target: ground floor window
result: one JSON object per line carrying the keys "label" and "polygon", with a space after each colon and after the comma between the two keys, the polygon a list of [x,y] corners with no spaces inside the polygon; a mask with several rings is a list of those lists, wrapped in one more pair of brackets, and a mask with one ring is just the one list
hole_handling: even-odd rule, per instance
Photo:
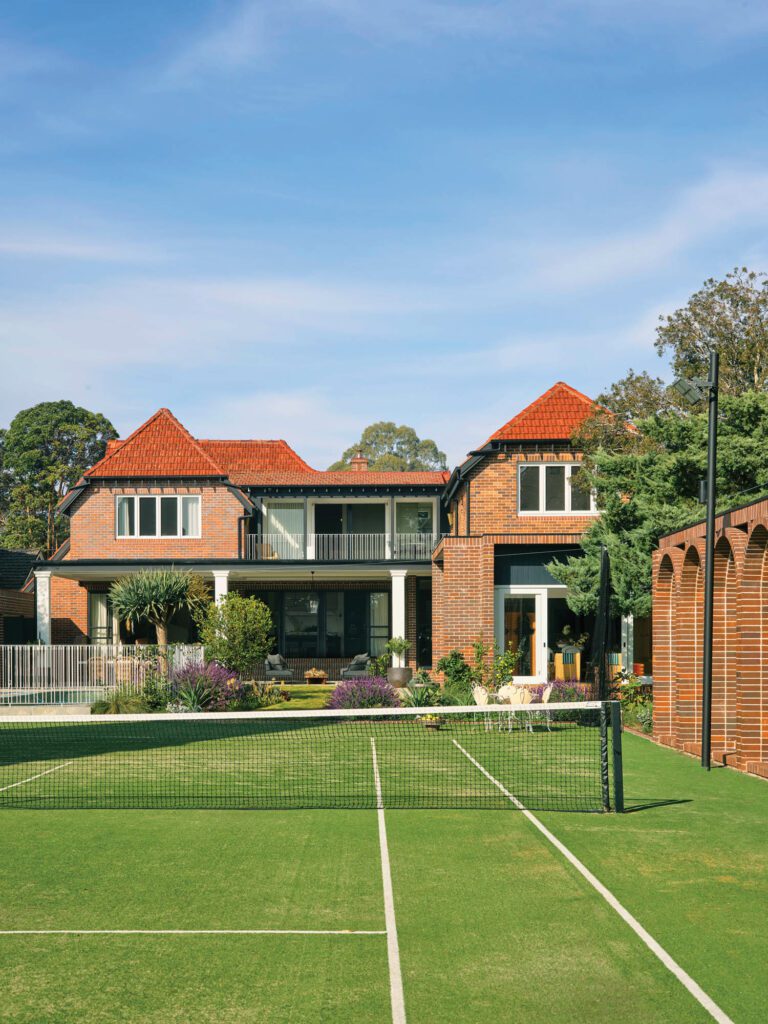
{"label": "ground floor window", "polygon": [[390,596],[388,591],[346,590],[287,590],[253,593],[268,604],[272,613],[275,630],[275,648],[287,658],[336,657],[352,657],[356,654],[367,652],[374,656],[382,654],[390,634]]}

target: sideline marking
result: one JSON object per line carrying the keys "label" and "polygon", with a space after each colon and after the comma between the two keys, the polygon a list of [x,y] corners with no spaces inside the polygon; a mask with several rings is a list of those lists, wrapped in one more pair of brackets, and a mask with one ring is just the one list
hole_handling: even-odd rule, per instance
{"label": "sideline marking", "polygon": [[403,988],[394,904],[393,892],[387,838],[384,808],[375,739],[370,737],[376,794],[380,852],[381,860],[390,985],[390,992],[392,1012],[392,1024],[406,1024]]}
{"label": "sideline marking", "polygon": [[697,1001],[719,1024],[735,1024],[732,1020],[654,938],[640,923],[575,855],[530,811],[454,739],[451,741],[483,775],[499,789],[576,869],[630,927],[662,963],[680,982]]}
{"label": "sideline marking", "polygon": [[188,935],[329,935],[352,936],[382,936],[388,934],[384,931],[362,930],[322,930],[280,929],[115,929],[108,930],[87,929],[27,929],[23,930],[0,930],[0,936],[23,935],[175,935],[183,936]]}
{"label": "sideline marking", "polygon": [[25,784],[35,780],[41,777],[61,769],[73,763],[73,760],[69,761],[39,773],[28,778],[0,788],[0,792],[2,792]]}

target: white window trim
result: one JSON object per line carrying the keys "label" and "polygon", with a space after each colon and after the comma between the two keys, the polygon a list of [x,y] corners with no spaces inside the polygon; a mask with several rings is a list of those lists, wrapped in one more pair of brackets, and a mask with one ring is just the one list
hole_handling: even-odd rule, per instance
{"label": "white window trim", "polygon": [[[517,516],[522,517],[550,517],[577,516],[592,517],[599,515],[599,511],[596,507],[594,491],[590,496],[590,510],[570,510],[571,492],[569,482],[573,473],[581,467],[581,463],[556,461],[543,462],[535,461],[525,461],[518,463],[517,480]],[[540,467],[565,467],[566,473],[566,509],[560,510],[548,511],[544,509],[546,488],[546,473],[539,471],[539,510],[524,510],[520,509],[521,493],[521,475],[524,467]]]}
{"label": "white window trim", "polygon": [[[202,494],[147,494],[137,493],[135,494],[116,494],[114,501],[114,524],[115,540],[138,540],[145,541],[178,539],[183,540],[202,539]],[[165,534],[143,535],[139,533],[139,509],[137,503],[140,498],[156,498],[156,527],[159,531],[161,523],[159,502],[161,498],[177,498],[177,534]],[[198,519],[199,531],[195,534],[184,534],[180,532],[182,527],[182,498],[196,498],[198,502]],[[120,500],[129,497],[134,503],[134,524],[136,532],[132,534],[118,534],[118,504]]]}

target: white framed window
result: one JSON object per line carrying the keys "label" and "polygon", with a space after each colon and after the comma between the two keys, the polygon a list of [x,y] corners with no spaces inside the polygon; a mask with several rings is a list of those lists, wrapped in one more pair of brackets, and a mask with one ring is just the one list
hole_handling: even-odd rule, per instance
{"label": "white framed window", "polygon": [[580,463],[540,463],[524,462],[518,466],[518,511],[520,515],[596,514],[597,511],[593,494],[577,485],[577,474],[580,467]]}
{"label": "white framed window", "polygon": [[115,500],[115,514],[116,534],[118,538],[138,537],[147,538],[160,537],[177,538],[182,537],[197,538],[201,537],[200,495],[118,495]]}

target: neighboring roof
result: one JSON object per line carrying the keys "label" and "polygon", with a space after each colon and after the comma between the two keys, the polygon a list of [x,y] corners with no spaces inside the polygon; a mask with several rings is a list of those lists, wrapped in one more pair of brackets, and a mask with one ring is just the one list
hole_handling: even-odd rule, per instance
{"label": "neighboring roof", "polygon": [[388,485],[443,486],[449,477],[448,472],[381,472],[358,470],[326,472],[314,470],[283,440],[233,440],[195,439],[168,409],[162,409],[124,440],[109,441],[103,458],[84,474],[84,478],[72,489],[60,505],[61,511],[73,503],[79,492],[93,479],[157,477],[213,477],[226,480],[237,487],[250,486],[278,487],[315,486],[364,487]]}
{"label": "neighboring roof", "polygon": [[595,401],[564,382],[558,382],[490,436],[486,444],[494,440],[513,441],[539,441],[568,440],[573,434],[599,406]]}
{"label": "neighboring roof", "polygon": [[23,587],[33,564],[38,560],[38,553],[22,550],[0,549],[0,589],[19,590]]}
{"label": "neighboring roof", "polygon": [[206,439],[198,442],[201,447],[230,479],[234,483],[250,483],[257,477],[265,473],[281,472],[316,473],[284,440],[214,440]]}
{"label": "neighboring roof", "polygon": [[168,409],[162,408],[121,443],[109,445],[103,458],[84,474],[85,478],[148,477],[220,477],[224,475],[221,469]]}

